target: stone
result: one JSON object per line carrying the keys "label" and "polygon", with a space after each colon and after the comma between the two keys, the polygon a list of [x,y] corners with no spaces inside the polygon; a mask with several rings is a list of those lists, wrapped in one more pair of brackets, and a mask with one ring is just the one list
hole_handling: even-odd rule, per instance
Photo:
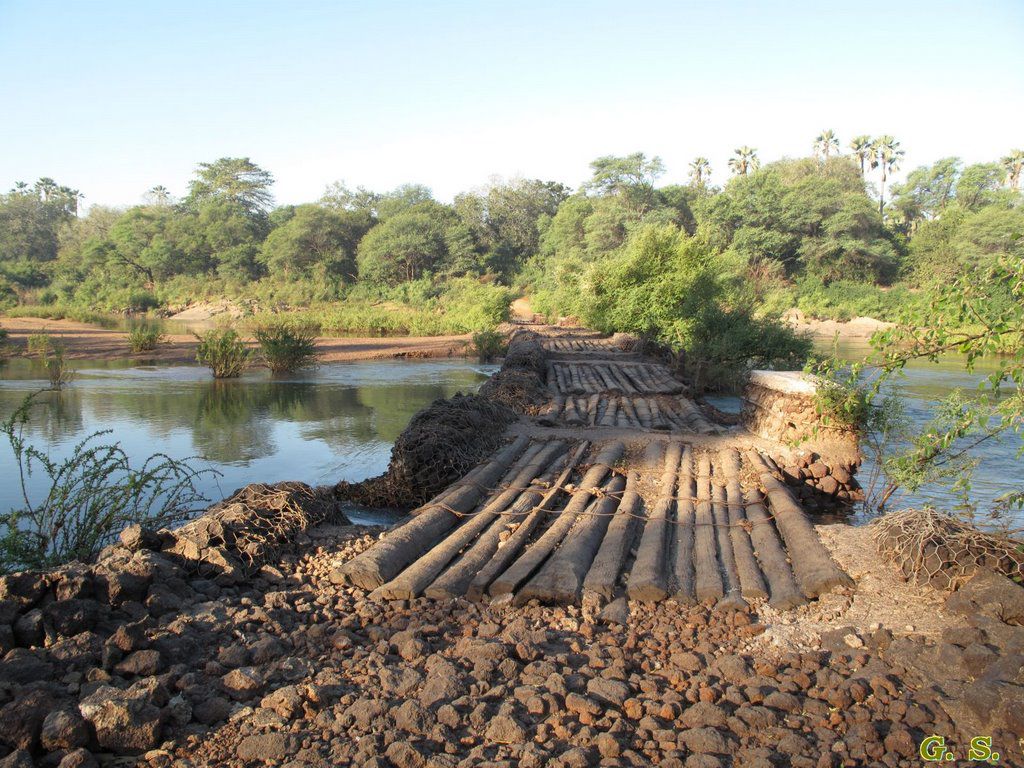
{"label": "stone", "polygon": [[596,741],[596,745],[601,756],[605,758],[617,758],[621,753],[622,749],[620,744],[612,734],[605,732],[598,734]]}
{"label": "stone", "polygon": [[146,550],[160,550],[162,543],[160,537],[157,533],[138,524],[134,524],[124,529],[119,535],[120,544],[132,552]]}
{"label": "stone", "polygon": [[12,683],[22,685],[37,681],[48,680],[54,675],[54,666],[35,655],[35,652],[21,649],[10,654],[0,662],[0,682]]}
{"label": "stone", "polygon": [[698,702],[689,707],[682,713],[680,720],[686,728],[692,729],[704,727],[725,727],[728,717],[725,711],[720,707],[714,704],[706,702]]}
{"label": "stone", "polygon": [[587,684],[587,692],[596,699],[621,709],[625,701],[633,694],[629,685],[621,681],[602,678],[591,678]]}
{"label": "stone", "polygon": [[304,698],[296,685],[286,685],[263,697],[259,706],[273,711],[286,720],[290,720],[303,712]]}
{"label": "stone", "polygon": [[101,686],[98,690],[80,701],[79,709],[83,717],[91,723],[95,731],[97,743],[103,748],[118,753],[127,753],[148,750],[158,745],[161,729],[161,712],[151,701],[151,697],[143,690],[122,690],[109,686]]}
{"label": "stone", "polygon": [[97,595],[113,606],[118,606],[128,602],[142,603],[145,599],[152,577],[134,574],[126,571],[106,571],[98,575],[96,582]]}
{"label": "stone", "polygon": [[493,718],[488,725],[486,731],[486,738],[493,742],[501,744],[522,744],[528,739],[525,729],[512,717],[505,715],[500,715]]}
{"label": "stone", "polygon": [[775,691],[767,696],[764,701],[765,706],[775,709],[793,713],[801,711],[801,705],[799,700],[795,695],[779,691]]}
{"label": "stone", "polygon": [[858,649],[864,646],[863,640],[855,633],[851,633],[844,635],[843,640],[846,645],[851,648]]}
{"label": "stone", "polygon": [[35,750],[38,745],[41,730],[44,721],[56,703],[50,694],[41,690],[33,690],[23,693],[0,709],[0,741],[13,749]]}
{"label": "stone", "polygon": [[414,700],[407,700],[394,711],[395,726],[399,729],[415,735],[427,735],[433,727],[435,718],[430,711]]}
{"label": "stone", "polygon": [[135,651],[131,653],[114,667],[114,671],[121,675],[148,676],[157,674],[161,669],[161,657],[159,651],[152,649]]}
{"label": "stone", "polygon": [[219,696],[213,696],[200,702],[193,706],[193,716],[196,721],[206,725],[211,725],[227,719],[231,712],[232,708],[231,702],[226,698]]}
{"label": "stone", "polygon": [[297,748],[293,739],[287,734],[275,732],[252,735],[243,738],[236,748],[236,754],[239,759],[244,761],[271,762],[281,762]]}
{"label": "stone", "polygon": [[419,692],[418,699],[421,704],[428,707],[443,701],[450,701],[462,694],[462,678],[461,674],[454,664],[440,656],[432,656],[428,661],[428,673],[426,681]]}
{"label": "stone", "polygon": [[258,664],[265,664],[276,660],[285,654],[285,646],[281,641],[273,637],[264,637],[250,646],[249,650],[253,663]]}
{"label": "stone", "polygon": [[35,764],[29,752],[22,749],[18,749],[11,753],[11,754],[0,760],[0,768],[35,768]]}
{"label": "stone", "polygon": [[13,626],[13,632],[16,643],[23,647],[34,647],[42,645],[45,635],[44,619],[42,611],[38,609],[33,609],[18,617]]}
{"label": "stone", "polygon": [[40,601],[47,591],[47,583],[43,574],[32,572],[21,572],[0,576],[0,600],[11,600],[17,603],[23,611],[30,608]]}
{"label": "stone", "polygon": [[725,738],[718,730],[708,727],[701,727],[680,731],[678,735],[678,741],[693,753],[728,754],[729,746]]}
{"label": "stone", "polygon": [[48,751],[69,750],[87,746],[89,739],[89,733],[87,724],[78,711],[66,709],[57,709],[49,712],[42,725],[40,739],[43,748]]}
{"label": "stone", "polygon": [[253,698],[261,692],[263,685],[253,667],[246,667],[230,671],[221,677],[221,687],[227,694],[236,700],[243,701]]}
{"label": "stone", "polygon": [[66,753],[58,764],[57,768],[98,768],[99,764],[91,753],[87,750],[83,748],[79,748]]}
{"label": "stone", "polygon": [[820,482],[820,489],[826,494],[830,496],[834,496],[840,491],[840,483],[834,476],[829,475],[822,478]]}

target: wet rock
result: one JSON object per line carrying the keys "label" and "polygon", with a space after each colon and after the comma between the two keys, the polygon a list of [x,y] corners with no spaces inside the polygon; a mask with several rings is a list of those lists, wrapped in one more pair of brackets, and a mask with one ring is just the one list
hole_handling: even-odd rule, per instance
{"label": "wet rock", "polygon": [[136,752],[153,748],[158,744],[161,728],[161,712],[152,702],[152,697],[143,690],[122,690],[109,686],[103,686],[81,701],[79,707],[82,716],[91,723],[95,731],[97,743],[103,748],[117,753]]}

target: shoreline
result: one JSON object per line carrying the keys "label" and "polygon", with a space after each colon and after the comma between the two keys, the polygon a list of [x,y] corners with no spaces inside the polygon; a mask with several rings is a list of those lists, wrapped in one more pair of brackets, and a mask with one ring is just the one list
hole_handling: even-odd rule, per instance
{"label": "shoreline", "polygon": [[[75,321],[25,317],[12,318],[0,316],[0,327],[8,331],[8,342],[24,354],[28,336],[45,332],[63,342],[67,359],[130,360],[148,363],[196,363],[197,340],[192,334],[166,334],[162,343],[155,350],[134,354],[128,346],[126,332]],[[404,336],[390,337],[326,336],[317,338],[316,345],[323,363],[402,358],[438,358],[466,356],[472,334],[426,337]],[[252,347],[256,345],[251,339],[246,339]]]}

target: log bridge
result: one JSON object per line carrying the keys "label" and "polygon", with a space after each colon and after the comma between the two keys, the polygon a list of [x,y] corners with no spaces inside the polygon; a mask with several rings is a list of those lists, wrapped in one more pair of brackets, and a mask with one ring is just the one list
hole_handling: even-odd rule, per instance
{"label": "log bridge", "polygon": [[672,599],[682,603],[708,602],[726,610],[764,599],[777,608],[791,608],[852,581],[832,560],[809,518],[781,478],[765,440],[715,422],[684,394],[685,388],[669,368],[591,333],[541,329],[549,401],[510,427],[506,444],[361,554],[338,567],[340,578],[382,600],[461,599],[524,603],[605,605],[620,598],[648,602]]}

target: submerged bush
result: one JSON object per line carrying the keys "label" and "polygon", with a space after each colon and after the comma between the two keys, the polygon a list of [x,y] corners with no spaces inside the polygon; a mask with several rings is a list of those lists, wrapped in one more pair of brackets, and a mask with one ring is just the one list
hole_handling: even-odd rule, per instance
{"label": "submerged bush", "polygon": [[74,378],[74,373],[70,368],[65,357],[63,345],[57,345],[53,346],[44,356],[44,361],[51,390],[61,390],[65,384],[69,383]]}
{"label": "submerged bush", "polygon": [[318,365],[319,356],[315,344],[317,332],[313,324],[292,324],[279,321],[256,327],[253,332],[260,346],[262,357],[273,373],[286,373]]}
{"label": "submerged bush", "polygon": [[489,330],[484,330],[474,333],[472,337],[472,346],[474,353],[481,363],[487,363],[492,361],[503,353],[506,346],[505,336],[493,328]]}
{"label": "submerged bush", "polygon": [[237,378],[249,364],[251,353],[234,329],[211,329],[202,335],[196,334],[199,344],[197,350],[197,362],[210,368],[215,378]]}
{"label": "submerged bush", "polygon": [[158,327],[142,324],[133,327],[129,330],[128,337],[128,342],[132,352],[136,354],[141,352],[154,350],[163,339],[163,335]]}
{"label": "submerged bush", "polygon": [[[143,523],[154,528],[166,526],[190,514],[208,500],[196,489],[195,483],[204,474],[216,472],[211,469],[196,469],[187,461],[177,461],[163,454],[153,454],[140,465],[133,467],[119,443],[105,444],[97,442],[111,430],[93,433],[77,444],[68,458],[58,462],[27,442],[24,434],[39,392],[28,396],[0,427],[0,431],[10,443],[24,500],[24,507],[0,514],[0,572],[52,567],[73,560],[89,560],[120,531],[134,523]],[[42,498],[32,499],[25,480],[34,473],[45,475],[50,484]]]}

